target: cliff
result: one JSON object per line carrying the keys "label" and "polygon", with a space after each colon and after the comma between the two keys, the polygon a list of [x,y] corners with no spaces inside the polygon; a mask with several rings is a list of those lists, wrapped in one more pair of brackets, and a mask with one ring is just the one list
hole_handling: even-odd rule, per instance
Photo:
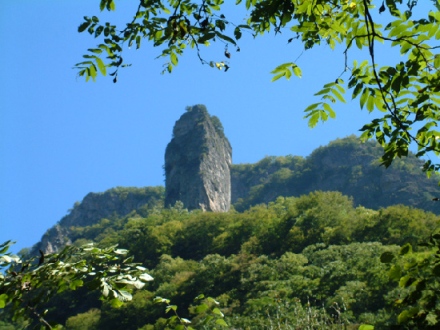
{"label": "cliff", "polygon": [[165,154],[165,173],[166,179],[165,206],[173,206],[177,200],[182,202],[187,209],[201,209],[206,211],[223,212],[229,210],[231,199],[231,189],[230,168],[232,164],[232,148],[224,134],[222,125],[217,117],[209,115],[204,105],[196,105],[187,108],[187,112],[181,116],[174,126],[172,139],[167,146]]}
{"label": "cliff", "polygon": [[77,202],[68,214],[61,219],[56,225],[48,230],[43,236],[40,242],[33,246],[31,253],[37,255],[39,248],[45,253],[52,253],[57,251],[64,246],[71,243],[70,235],[70,231],[72,227],[90,226],[99,222],[101,219],[123,217],[134,211],[142,214],[144,209],[147,209],[156,203],[160,202],[163,198],[163,187],[152,187],[138,188],[118,187],[106,191],[102,193],[90,193],[85,196],[81,203]]}

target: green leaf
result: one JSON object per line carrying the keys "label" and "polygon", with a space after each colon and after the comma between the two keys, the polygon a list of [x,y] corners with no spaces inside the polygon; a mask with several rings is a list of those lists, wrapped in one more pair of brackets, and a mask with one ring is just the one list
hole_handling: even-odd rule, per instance
{"label": "green leaf", "polygon": [[426,322],[429,324],[427,325],[433,326],[438,325],[438,318],[435,312],[429,312],[427,316],[426,317]]}
{"label": "green leaf", "polygon": [[402,287],[408,287],[413,282],[413,278],[412,280],[411,276],[407,275],[402,277],[401,278],[399,282],[399,286]]}
{"label": "green leaf", "polygon": [[283,73],[280,73],[276,75],[272,78],[271,82],[273,82],[279,79],[284,76],[285,76],[285,72],[281,72]]}
{"label": "green leaf", "polygon": [[78,28],[78,32],[80,32],[80,33],[85,31],[89,26],[92,23],[89,21],[85,21],[87,22],[83,22]]}
{"label": "green leaf", "polygon": [[226,327],[228,327],[228,325],[225,321],[225,320],[221,318],[222,319],[217,319],[215,323],[218,325]]}
{"label": "green leaf", "polygon": [[235,46],[236,46],[236,42],[231,38],[218,32],[219,31],[215,31],[215,35],[224,40],[228,42],[229,42]]}
{"label": "green leaf", "polygon": [[113,308],[120,308],[124,303],[120,300],[117,298],[115,298],[111,300],[110,303]]}
{"label": "green leaf", "polygon": [[324,108],[328,113],[331,118],[335,118],[336,117],[336,113],[335,112],[328,103],[323,103],[323,106]]}
{"label": "green leaf", "polygon": [[391,263],[395,256],[394,255],[392,252],[387,252],[389,251],[385,252],[381,255],[380,260],[383,263]]}
{"label": "green leaf", "polygon": [[153,279],[153,277],[146,273],[144,273],[140,275],[139,278],[140,280],[145,281],[152,281]]}
{"label": "green leaf", "polygon": [[340,102],[344,103],[346,102],[342,95],[335,89],[332,89],[332,92]]}
{"label": "green leaf", "polygon": [[83,285],[83,281],[79,279],[78,279],[74,281],[69,284],[70,289],[72,290],[76,290],[77,287],[82,287]]}
{"label": "green leaf", "polygon": [[398,318],[398,323],[401,324],[406,322],[418,313],[419,309],[418,307],[414,307],[407,310],[402,311],[399,315]]}
{"label": "green leaf", "polygon": [[98,54],[102,53],[102,49],[88,49],[88,51]]}
{"label": "green leaf", "polygon": [[388,275],[391,280],[396,280],[400,279],[401,275],[402,275],[401,271],[401,267],[398,265],[393,265],[389,271]]}
{"label": "green leaf", "polygon": [[115,252],[113,253],[121,255],[125,255],[129,252],[128,251],[127,249],[117,249],[113,251]]}
{"label": "green leaf", "polygon": [[239,27],[236,27],[234,30],[234,37],[238,40],[240,39],[242,35],[241,31]]}
{"label": "green leaf", "polygon": [[352,98],[353,99],[355,99],[359,94],[362,90],[364,85],[363,83],[358,83],[355,87],[353,91]]}
{"label": "green leaf", "polygon": [[95,58],[95,59],[98,66],[99,70],[104,77],[106,74],[106,67],[103,61],[98,57]]}
{"label": "green leaf", "polygon": [[132,299],[132,295],[128,291],[122,290],[118,290],[119,295],[118,298],[122,301],[131,301]]}
{"label": "green leaf", "polygon": [[221,309],[215,308],[214,308],[212,312],[214,313],[212,314],[220,315],[218,316],[224,317],[224,314],[219,310]]}
{"label": "green leaf", "polygon": [[374,326],[365,324],[363,324],[357,329],[360,330],[374,330]]}
{"label": "green leaf", "polygon": [[316,96],[326,94],[327,94],[332,90],[329,88],[325,88],[320,91],[314,94]]}
{"label": "green leaf", "polygon": [[175,66],[178,64],[178,59],[176,53],[172,52],[170,54],[170,59],[172,64]]}
{"label": "green leaf", "polygon": [[208,301],[213,303],[217,305],[221,304],[213,298],[212,297],[208,297],[207,299]]}
{"label": "green leaf", "polygon": [[201,304],[195,308],[197,309],[195,310],[197,314],[199,314],[204,312],[209,309],[208,305],[204,304]]}
{"label": "green leaf", "polygon": [[370,94],[369,94],[367,99],[366,106],[367,110],[370,112],[372,112],[374,110],[375,100],[375,96]]}
{"label": "green leaf", "polygon": [[362,93],[361,97],[360,98],[360,106],[362,110],[369,96],[369,92],[367,88],[365,88]]}
{"label": "green leaf", "polygon": [[102,282],[102,293],[104,297],[106,297],[110,294],[109,293],[110,288],[108,284],[104,282],[103,284]]}
{"label": "green leaf", "polygon": [[308,122],[308,126],[311,128],[315,127],[316,126],[318,122],[320,117],[319,112],[314,112],[310,117]]}
{"label": "green leaf", "polygon": [[8,299],[8,295],[6,294],[1,294],[0,297],[0,308],[4,308],[6,306],[6,302]]}
{"label": "green leaf", "polygon": [[0,256],[0,261],[8,263],[11,263],[12,262],[12,258],[11,257],[7,255],[2,255],[4,256]]}
{"label": "green leaf", "polygon": [[408,243],[404,245],[401,249],[399,253],[401,255],[405,255],[409,253],[412,253],[412,247],[410,243]]}
{"label": "green leaf", "polygon": [[103,32],[104,28],[103,26],[98,26],[96,30],[95,31],[95,38],[97,37]]}
{"label": "green leaf", "polygon": [[160,296],[156,297],[153,300],[154,303],[162,303],[169,304],[170,300],[165,298],[159,297]]}
{"label": "green leaf", "polygon": [[170,305],[166,307],[166,313],[167,313],[172,310],[173,311],[177,311],[177,307],[178,309],[177,305]]}
{"label": "green leaf", "polygon": [[115,4],[113,0],[109,0],[109,2],[107,4],[107,10],[111,11],[115,11],[116,7],[115,9]]}
{"label": "green leaf", "polygon": [[301,69],[297,66],[296,65],[293,67],[293,71],[296,76],[300,78],[302,78],[302,73]]}
{"label": "green leaf", "polygon": [[304,111],[305,112],[307,112],[315,109],[319,107],[322,103],[323,102],[318,102],[320,103],[315,103],[308,106]]}

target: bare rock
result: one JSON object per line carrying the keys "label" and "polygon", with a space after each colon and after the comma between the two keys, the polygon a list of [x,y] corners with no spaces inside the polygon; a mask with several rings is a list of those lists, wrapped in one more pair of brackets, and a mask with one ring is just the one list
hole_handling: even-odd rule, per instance
{"label": "bare rock", "polygon": [[125,216],[132,212],[141,210],[144,207],[159,200],[163,200],[163,187],[146,187],[142,188],[126,187],[116,187],[101,193],[88,193],[81,202],[76,202],[73,208],[56,225],[49,229],[43,236],[40,242],[34,245],[31,250],[31,255],[38,255],[38,251],[41,250],[46,254],[58,252],[61,248],[72,243],[70,236],[70,231],[72,227],[80,227],[91,226],[98,223],[101,219],[110,218],[110,219]]}
{"label": "bare rock", "polygon": [[232,148],[224,134],[222,124],[217,117],[209,115],[204,105],[196,105],[187,108],[187,112],[176,122],[173,131],[173,138],[166,148],[165,157],[165,174],[166,178],[165,205],[172,206],[178,201],[182,202],[187,209],[201,209],[205,211],[223,212],[229,210],[231,201],[231,181],[230,170],[232,163]]}

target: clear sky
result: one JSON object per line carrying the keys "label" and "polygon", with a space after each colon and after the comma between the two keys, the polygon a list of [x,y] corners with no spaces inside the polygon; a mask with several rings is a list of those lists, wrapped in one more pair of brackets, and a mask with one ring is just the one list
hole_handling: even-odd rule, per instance
{"label": "clear sky", "polygon": [[[160,75],[164,59],[154,59],[161,51],[145,43],[141,50],[126,49],[125,57],[133,66],[120,72],[118,83],[113,84],[110,78],[99,77],[96,82],[85,83],[72,68],[87,50],[100,42],[87,34],[78,34],[77,29],[84,16],[100,15],[98,0],[38,0],[0,0],[0,243],[9,239],[17,241],[15,250],[30,246],[39,241],[44,232],[62,218],[74,204],[90,192],[102,192],[116,186],[152,186],[164,184],[163,168],[165,147],[170,140],[174,123],[184,113],[186,105],[205,104],[211,114],[219,117],[233,148],[233,163],[254,163],[268,155],[309,155],[314,149],[335,139],[358,133],[360,126],[377,116],[360,110],[357,100],[335,105],[337,118],[313,129],[308,127],[302,111],[310,104],[320,100],[312,95],[327,82],[334,81],[344,69],[343,48],[332,51],[326,46],[302,53],[302,45],[294,42],[286,44],[291,35],[278,34],[256,39],[245,35],[239,44],[241,51],[236,53],[230,45],[230,70],[225,73],[200,64],[195,52],[188,50],[172,74]],[[298,59],[304,78],[271,82],[271,70],[282,63]],[[117,11],[103,16],[116,22],[127,22],[136,9],[136,1],[116,1]],[[226,60],[223,55],[224,44],[213,45],[202,54],[208,59]],[[348,74],[341,78],[348,80]]]}

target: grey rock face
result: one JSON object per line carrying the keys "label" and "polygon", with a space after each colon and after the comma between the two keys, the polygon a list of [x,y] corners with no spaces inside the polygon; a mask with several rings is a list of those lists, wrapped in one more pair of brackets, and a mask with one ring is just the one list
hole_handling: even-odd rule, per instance
{"label": "grey rock face", "polygon": [[45,254],[49,254],[56,253],[65,246],[72,243],[69,237],[68,238],[68,233],[67,229],[58,224],[48,230],[43,236],[40,243],[33,247],[33,255],[37,254],[38,250],[42,250]]}
{"label": "grey rock face", "polygon": [[189,108],[176,123],[173,130],[173,138],[166,148],[165,157],[165,173],[166,179],[165,206],[173,206],[177,200],[182,202],[187,209],[201,209],[205,211],[223,212],[229,210],[231,201],[231,183],[230,170],[232,163],[232,148],[224,134],[222,125],[217,117],[209,115],[204,105],[197,105]]}
{"label": "grey rock face", "polygon": [[121,217],[138,210],[152,202],[163,199],[163,187],[150,187],[140,188],[120,187],[108,190],[102,193],[90,193],[86,195],[81,203],[77,202],[69,214],[65,216],[53,227],[48,230],[43,236],[40,242],[33,246],[31,250],[31,255],[38,255],[38,250],[42,250],[45,254],[57,252],[64,246],[72,243],[69,236],[71,227],[90,226],[97,223],[104,218]]}

